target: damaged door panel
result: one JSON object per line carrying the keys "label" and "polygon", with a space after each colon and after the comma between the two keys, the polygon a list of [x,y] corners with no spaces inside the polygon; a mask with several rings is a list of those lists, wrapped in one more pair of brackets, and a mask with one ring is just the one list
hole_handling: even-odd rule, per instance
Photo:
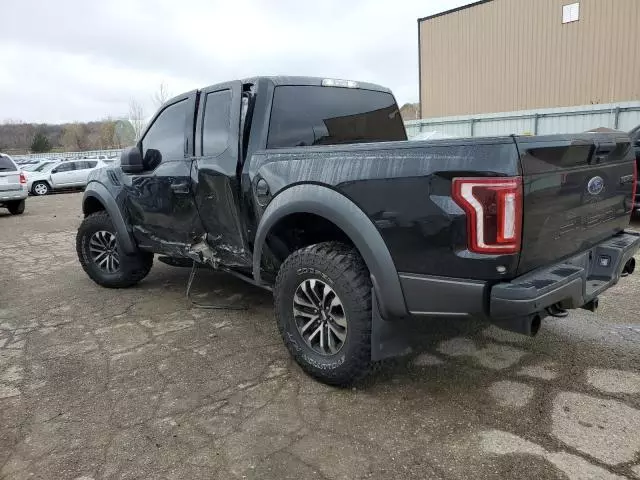
{"label": "damaged door panel", "polygon": [[193,194],[190,175],[192,160],[187,154],[189,145],[188,138],[193,133],[193,114],[196,98],[196,92],[191,92],[175,99],[158,113],[152,121],[138,144],[142,154],[143,168],[142,172],[130,176],[125,188],[127,192],[127,204],[131,220],[132,231],[140,247],[173,256],[186,256],[186,250],[203,232]]}
{"label": "damaged door panel", "polygon": [[[195,139],[195,161],[192,167],[191,176],[196,204],[206,236],[203,240],[209,247],[214,258],[213,262],[236,268],[250,268],[252,261],[242,223],[239,205],[239,189],[237,170],[239,155],[239,137],[242,83],[236,81],[218,85],[202,90],[200,96]],[[194,250],[199,250],[200,246],[194,246]]]}

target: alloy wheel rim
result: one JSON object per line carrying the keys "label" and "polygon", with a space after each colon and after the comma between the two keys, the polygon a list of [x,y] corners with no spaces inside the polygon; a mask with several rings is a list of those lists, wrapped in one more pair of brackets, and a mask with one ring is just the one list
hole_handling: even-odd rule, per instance
{"label": "alloy wheel rim", "polygon": [[90,237],[89,244],[89,250],[91,258],[97,267],[107,273],[115,273],[119,270],[120,264],[119,255],[117,247],[116,237],[113,233],[102,230],[96,232]]}
{"label": "alloy wheel rim", "polygon": [[293,302],[293,314],[297,329],[305,343],[315,352],[324,356],[334,355],[342,349],[346,340],[347,330],[347,320],[345,310],[342,302],[335,291],[323,281],[311,278],[301,282],[294,293]]}
{"label": "alloy wheel rim", "polygon": [[46,193],[47,191],[47,187],[43,184],[38,184],[35,186],[35,190],[37,194],[42,195]]}

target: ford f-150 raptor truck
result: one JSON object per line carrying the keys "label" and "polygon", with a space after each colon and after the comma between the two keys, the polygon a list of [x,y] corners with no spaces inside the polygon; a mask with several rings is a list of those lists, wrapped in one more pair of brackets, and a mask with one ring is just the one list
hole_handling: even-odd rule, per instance
{"label": "ford f-150 raptor truck", "polygon": [[204,265],[231,273],[273,291],[277,323],[287,349],[306,372],[326,383],[346,386],[365,375],[373,363],[403,350],[399,326],[440,317],[479,317],[521,334],[536,334],[543,317],[564,315],[569,308],[596,308],[599,295],[635,269],[633,257],[640,244],[640,236],[627,231],[636,187],[634,153],[628,134],[615,132],[566,135],[408,141],[394,96],[388,89],[370,83],[302,77],[257,77],[187,92],[167,101],[153,117],[137,145],[123,152],[120,167],[99,169],[91,175],[83,200],[84,220],[78,230],[76,245],[80,263],[92,280],[106,287],[128,287],[142,280],[150,271],[155,253],[169,265]]}

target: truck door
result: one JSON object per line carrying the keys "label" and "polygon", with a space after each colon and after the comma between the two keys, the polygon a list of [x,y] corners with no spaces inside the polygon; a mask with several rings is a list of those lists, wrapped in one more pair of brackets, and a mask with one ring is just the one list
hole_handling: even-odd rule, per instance
{"label": "truck door", "polygon": [[238,173],[239,149],[239,137],[242,99],[242,82],[236,81],[217,85],[202,90],[200,94],[195,140],[195,160],[191,173],[196,203],[204,230],[207,232],[207,242],[217,260],[224,266],[236,268],[251,267],[252,260],[247,245],[240,205],[240,186]]}
{"label": "truck door", "polygon": [[188,154],[190,147],[189,138],[193,138],[193,120],[197,92],[194,91],[176,98],[162,108],[151,121],[138,144],[143,158],[143,172],[125,176],[128,183],[124,186],[126,193],[126,201],[134,236],[139,244],[156,252],[172,256],[186,256],[189,248],[202,233],[191,186],[190,174],[192,159]]}

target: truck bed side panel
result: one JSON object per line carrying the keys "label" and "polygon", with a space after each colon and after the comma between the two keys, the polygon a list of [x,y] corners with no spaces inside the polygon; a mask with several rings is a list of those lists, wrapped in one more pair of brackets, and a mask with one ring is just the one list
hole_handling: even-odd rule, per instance
{"label": "truck bed side panel", "polygon": [[[327,147],[315,147],[261,151],[252,158],[252,179],[264,178],[269,185],[273,195],[289,186],[300,183],[318,183],[335,189],[347,196],[366,213],[384,238],[399,272],[403,272],[486,280],[504,278],[517,269],[518,255],[490,256],[473,254],[466,249],[466,226],[464,212],[451,200],[451,178],[463,176],[508,176],[519,175],[519,163],[514,140],[509,138],[474,140],[452,140],[428,142],[399,142]],[[496,268],[499,264],[507,268],[506,275],[498,275]]]}

